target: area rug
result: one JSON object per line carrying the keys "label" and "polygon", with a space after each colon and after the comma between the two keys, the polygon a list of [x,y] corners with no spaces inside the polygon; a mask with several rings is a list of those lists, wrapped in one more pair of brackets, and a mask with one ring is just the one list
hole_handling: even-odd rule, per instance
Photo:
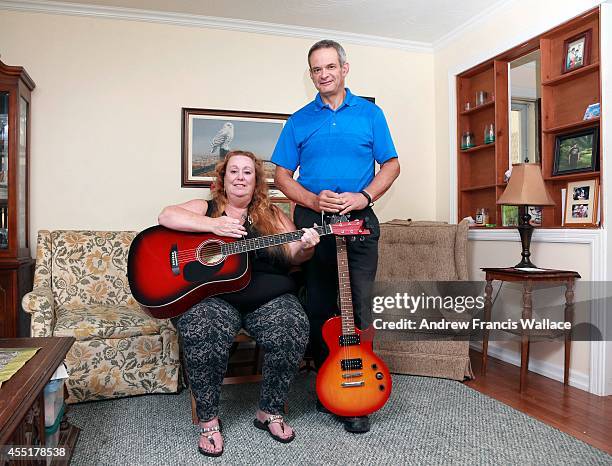
{"label": "area rug", "polygon": [[295,381],[290,395],[288,421],[296,429],[297,437],[291,444],[281,444],[272,440],[265,432],[255,429],[252,423],[259,393],[259,384],[223,386],[220,411],[226,444],[224,456],[216,459],[206,458],[197,453],[198,430],[191,423],[190,401],[187,390],[175,395],[151,395],[71,405],[69,420],[82,429],[71,465],[180,465],[209,462],[220,464],[373,464],[471,464],[612,465],[612,456],[455,381],[442,379],[393,375],[393,394],[386,406],[372,417],[372,430],[365,434],[349,434],[335,417],[314,411],[314,375],[301,373]]}

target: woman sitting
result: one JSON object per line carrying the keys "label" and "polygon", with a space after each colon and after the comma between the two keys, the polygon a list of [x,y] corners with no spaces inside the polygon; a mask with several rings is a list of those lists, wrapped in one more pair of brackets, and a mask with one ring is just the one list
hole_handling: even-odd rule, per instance
{"label": "woman sitting", "polygon": [[[284,443],[292,441],[295,436],[293,429],[284,422],[282,415],[290,384],[296,373],[307,343],[309,331],[308,319],[295,295],[295,286],[288,274],[291,265],[301,263],[311,257],[320,237],[314,229],[306,229],[300,241],[258,250],[251,254],[252,274],[251,282],[243,290],[205,299],[175,320],[175,324],[181,336],[191,389],[195,398],[201,430],[198,449],[205,456],[220,456],[223,452],[223,442],[218,414],[220,391],[234,337],[242,327],[264,348],[263,379],[258,410],[254,422],[256,427],[267,430],[274,439]],[[295,227],[279,208],[270,203],[262,162],[249,152],[232,150],[216,168],[216,177],[211,201],[197,199],[164,208],[159,216],[159,224],[175,230],[206,232],[233,238],[252,237],[294,231]]]}

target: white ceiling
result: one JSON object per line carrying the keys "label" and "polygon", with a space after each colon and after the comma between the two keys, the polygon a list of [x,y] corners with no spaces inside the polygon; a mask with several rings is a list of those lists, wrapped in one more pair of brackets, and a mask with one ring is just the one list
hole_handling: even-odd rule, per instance
{"label": "white ceiling", "polygon": [[[115,7],[160,12],[243,20],[332,31],[422,43],[431,45],[480,14],[495,7],[499,0],[381,0],[375,1],[367,0],[106,0],[62,0],[63,5],[71,3],[105,7]],[[57,3],[52,1],[38,0],[36,4]]]}

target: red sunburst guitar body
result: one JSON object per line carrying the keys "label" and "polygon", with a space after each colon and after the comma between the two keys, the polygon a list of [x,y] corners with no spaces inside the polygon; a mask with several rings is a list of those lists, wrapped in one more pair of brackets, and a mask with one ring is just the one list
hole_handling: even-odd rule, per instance
{"label": "red sunburst guitar body", "polygon": [[319,400],[329,411],[340,416],[350,417],[368,415],[380,409],[386,402],[391,394],[392,380],[386,364],[374,353],[372,344],[374,333],[371,327],[363,332],[355,327],[348,269],[345,238],[335,237],[338,253],[338,272],[340,292],[340,304],[341,316],[332,318],[326,321],[322,329],[322,336],[329,350],[329,355],[317,373],[316,389]]}

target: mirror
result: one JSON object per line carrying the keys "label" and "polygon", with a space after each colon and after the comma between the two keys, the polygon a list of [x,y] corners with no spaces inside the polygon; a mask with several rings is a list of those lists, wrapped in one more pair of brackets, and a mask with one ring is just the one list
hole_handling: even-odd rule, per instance
{"label": "mirror", "polygon": [[510,99],[511,103],[509,123],[510,129],[510,164],[526,162],[540,162],[541,144],[540,140],[541,118],[540,106],[541,98],[540,73],[540,50],[536,50],[511,62],[509,68],[509,77]]}

